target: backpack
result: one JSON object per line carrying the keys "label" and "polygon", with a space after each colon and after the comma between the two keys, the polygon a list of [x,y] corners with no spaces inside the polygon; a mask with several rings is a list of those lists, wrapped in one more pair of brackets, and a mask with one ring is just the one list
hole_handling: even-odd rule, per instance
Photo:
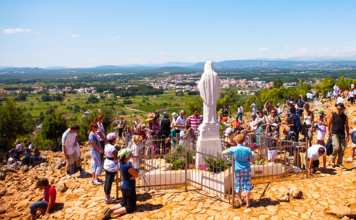
{"label": "backpack", "polygon": [[356,144],[356,131],[352,131],[350,135],[351,135],[351,139],[353,144]]}
{"label": "backpack", "polygon": [[332,140],[330,137],[327,143],[325,149],[326,147],[327,154],[328,156],[332,155],[333,151]]}

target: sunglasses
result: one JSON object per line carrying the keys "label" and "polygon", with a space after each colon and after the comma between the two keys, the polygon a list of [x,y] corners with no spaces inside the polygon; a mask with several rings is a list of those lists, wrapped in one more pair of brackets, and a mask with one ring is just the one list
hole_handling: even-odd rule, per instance
{"label": "sunglasses", "polygon": [[341,108],[337,108],[338,111],[344,110]]}

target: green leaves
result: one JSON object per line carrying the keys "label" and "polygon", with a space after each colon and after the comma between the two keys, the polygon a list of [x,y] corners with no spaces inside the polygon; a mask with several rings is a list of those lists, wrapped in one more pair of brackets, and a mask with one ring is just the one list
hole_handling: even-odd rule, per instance
{"label": "green leaves", "polygon": [[45,139],[52,139],[56,141],[57,147],[58,145],[58,138],[60,138],[64,132],[68,128],[66,119],[59,113],[54,112],[54,113],[51,114],[46,116],[42,125],[41,132],[42,137]]}
{"label": "green leaves", "polygon": [[4,106],[0,107],[0,142],[1,150],[8,151],[10,147],[15,141],[18,136],[22,135],[26,135],[31,133],[31,119],[25,116],[25,112],[23,108],[17,106],[16,102],[12,101],[13,100],[7,99]]}

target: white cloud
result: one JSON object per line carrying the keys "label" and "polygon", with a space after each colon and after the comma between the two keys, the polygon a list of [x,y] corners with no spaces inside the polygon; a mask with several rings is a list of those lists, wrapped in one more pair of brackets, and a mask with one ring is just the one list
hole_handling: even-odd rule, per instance
{"label": "white cloud", "polygon": [[321,47],[321,48],[314,49],[316,48],[303,48],[299,50],[293,52],[292,56],[352,56],[356,54],[356,47],[349,47],[339,48],[337,47],[333,49],[329,47]]}
{"label": "white cloud", "polygon": [[158,54],[164,55],[165,53],[166,52],[161,52]]}
{"label": "white cloud", "polygon": [[77,37],[77,34],[71,34],[73,35],[69,35],[72,37]]}
{"label": "white cloud", "polygon": [[7,29],[3,30],[3,33],[8,34],[12,34],[20,32],[31,32],[31,30],[29,29],[13,28],[15,29]]}
{"label": "white cloud", "polygon": [[40,32],[34,32],[34,34],[43,34]]}
{"label": "white cloud", "polygon": [[96,58],[95,59],[91,59],[88,61],[96,61],[100,60]]}
{"label": "white cloud", "polygon": [[270,49],[268,48],[259,48],[258,52],[259,51],[268,51]]}
{"label": "white cloud", "polygon": [[291,50],[290,49],[290,46],[284,46],[284,50],[287,51]]}
{"label": "white cloud", "polygon": [[120,39],[120,36],[116,36],[112,38],[113,40]]}
{"label": "white cloud", "polygon": [[188,58],[191,60],[195,60],[197,58],[193,57]]}

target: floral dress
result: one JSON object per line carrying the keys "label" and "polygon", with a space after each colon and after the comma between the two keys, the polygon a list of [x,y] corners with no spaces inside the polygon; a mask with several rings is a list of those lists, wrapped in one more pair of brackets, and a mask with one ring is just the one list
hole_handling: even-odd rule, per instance
{"label": "floral dress", "polygon": [[[263,116],[263,121],[258,124],[257,126],[256,135],[257,141],[257,145],[260,146],[261,144],[261,135],[262,133],[265,129],[265,127],[262,127],[262,125],[267,124],[266,118],[264,117]],[[257,117],[256,119],[257,121],[261,120],[261,118]]]}

